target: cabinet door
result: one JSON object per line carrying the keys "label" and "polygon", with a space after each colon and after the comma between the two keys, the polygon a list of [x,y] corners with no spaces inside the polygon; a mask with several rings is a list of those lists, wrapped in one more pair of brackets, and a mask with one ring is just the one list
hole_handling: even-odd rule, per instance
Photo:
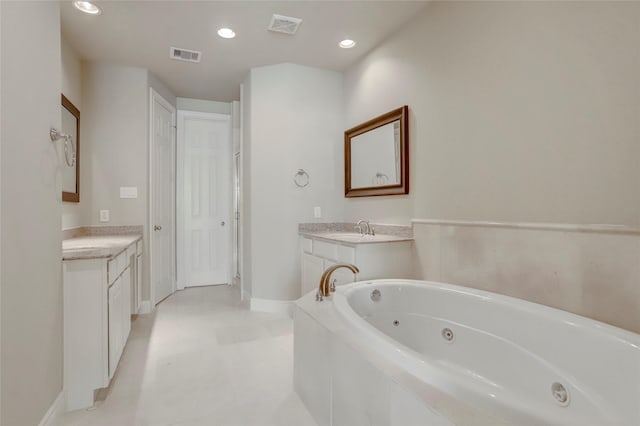
{"label": "cabinet door", "polygon": [[133,316],[133,314],[137,314],[138,310],[136,305],[137,301],[137,269],[136,271],[137,263],[137,255],[133,255],[131,258],[130,269],[131,290],[130,291],[130,312]]}
{"label": "cabinet door", "polygon": [[119,360],[122,348],[123,325],[122,322],[123,317],[122,308],[122,279],[118,278],[108,290],[108,314],[109,336],[108,340],[109,344],[109,378],[113,377]]}
{"label": "cabinet door", "polygon": [[138,254],[136,257],[136,279],[135,281],[136,293],[135,309],[134,314],[139,312],[142,300],[142,293],[141,289],[142,283],[142,254]]}
{"label": "cabinet door", "polygon": [[305,295],[312,290],[318,288],[320,279],[324,270],[324,263],[323,259],[309,254],[303,253],[301,257],[302,283],[301,281],[301,295]]}
{"label": "cabinet door", "polygon": [[121,345],[123,349],[130,333],[131,325],[131,271],[128,267],[123,273],[120,279],[122,282],[122,330]]}

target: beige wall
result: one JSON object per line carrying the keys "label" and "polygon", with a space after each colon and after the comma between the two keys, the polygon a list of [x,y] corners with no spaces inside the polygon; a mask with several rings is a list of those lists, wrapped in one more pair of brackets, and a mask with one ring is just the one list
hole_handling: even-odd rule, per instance
{"label": "beige wall", "polygon": [[168,102],[173,106],[176,107],[177,102],[177,98],[156,75],[149,71],[148,72],[148,87],[152,88],[164,98]]}
{"label": "beige wall", "polygon": [[[260,299],[291,300],[300,296],[300,268],[297,227],[299,222],[336,221],[342,217],[343,182],[341,178],[343,115],[341,106],[342,94],[342,75],[336,72],[290,64],[253,68],[250,73],[250,84],[245,86],[248,102],[242,107],[250,110],[249,132],[245,133],[243,153],[250,183],[249,203],[244,204],[250,217],[249,244],[245,244],[245,254],[250,249],[250,285],[252,297]],[[306,188],[300,188],[295,185],[293,178],[300,167],[308,172],[311,180]],[[314,219],[313,209],[316,205],[322,208],[323,219]]]}
{"label": "beige wall", "polygon": [[[107,225],[143,225],[145,246],[143,265],[143,300],[149,300],[149,248],[148,244],[149,192],[149,153],[148,149],[150,88],[154,89],[170,103],[175,106],[176,98],[155,76],[146,69],[107,64],[84,62],[82,77],[82,124],[81,175],[82,225],[94,226]],[[123,186],[134,186],[138,188],[138,199],[121,199],[118,190]],[[99,210],[110,210],[110,220],[107,224],[99,221]]]}
{"label": "beige wall", "polygon": [[[640,229],[640,26],[640,2],[432,2],[412,22],[347,72],[345,82],[347,128],[406,103],[410,109],[411,194],[405,197],[380,197],[346,201],[346,219],[368,218],[381,222],[409,222],[410,218],[517,223],[616,224]],[[640,307],[640,243],[636,230],[626,234],[476,225],[416,224],[416,277],[486,289],[570,311],[639,332],[638,311]]]}
{"label": "beige wall", "polygon": [[381,221],[408,221],[410,217],[425,218],[526,222],[604,223],[640,226],[640,83],[640,58],[637,47],[640,43],[640,4],[632,2],[433,2],[402,30],[346,73],[346,106],[347,128],[405,103],[410,106],[411,195],[347,201],[347,220],[365,217]]}
{"label": "beige wall", "polygon": [[[81,120],[81,140],[80,151],[82,154],[83,130],[82,86],[81,80],[82,76],[82,70],[80,57],[64,38],[61,38],[61,61],[62,83],[62,93],[80,110]],[[68,229],[77,227],[83,225],[82,210],[84,199],[81,185],[80,203],[62,202],[62,229]]]}
{"label": "beige wall", "polygon": [[[90,63],[85,63],[83,70],[83,139],[81,181],[87,208],[84,219],[86,225],[136,225],[145,224],[147,219],[147,184],[148,180],[147,159],[148,111],[147,70],[139,68]],[[138,199],[120,199],[118,190],[122,186],[136,186],[138,190]],[[110,210],[110,223],[99,222],[99,211],[103,209]]]}
{"label": "beige wall", "polygon": [[241,166],[241,186],[240,190],[241,194],[240,213],[241,253],[242,258],[241,265],[241,278],[243,297],[251,298],[252,293],[252,247],[251,242],[252,230],[251,213],[252,209],[251,198],[252,191],[251,180],[252,149],[251,151],[252,135],[251,94],[252,90],[251,83],[251,74],[249,74],[241,86],[240,90],[241,94],[241,127],[240,144]]}
{"label": "beige wall", "polygon": [[176,100],[176,105],[177,109],[182,110],[203,112],[225,114],[231,114],[231,102],[222,102],[206,100],[179,97]]}
{"label": "beige wall", "polygon": [[62,330],[61,199],[60,162],[48,135],[50,126],[60,127],[60,103],[61,81],[59,3],[55,2],[4,2],[0,3],[1,15],[1,140],[1,183],[1,279],[2,283],[1,330],[1,425],[37,425],[62,390]]}

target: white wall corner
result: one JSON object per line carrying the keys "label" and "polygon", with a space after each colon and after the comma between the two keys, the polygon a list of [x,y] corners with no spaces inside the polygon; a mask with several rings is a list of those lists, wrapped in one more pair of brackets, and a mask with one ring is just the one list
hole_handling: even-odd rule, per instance
{"label": "white wall corner", "polygon": [[294,304],[294,301],[274,300],[268,299],[250,298],[250,310],[254,311],[281,314],[285,314],[291,318]]}
{"label": "white wall corner", "polygon": [[60,424],[60,420],[65,411],[65,396],[64,388],[59,394],[42,419],[37,426],[56,426]]}
{"label": "white wall corner", "polygon": [[241,296],[241,304],[243,308],[250,309],[251,307],[251,293],[242,288],[241,288],[240,292]]}
{"label": "white wall corner", "polygon": [[152,313],[153,308],[150,300],[143,300],[140,305],[139,314],[148,314]]}

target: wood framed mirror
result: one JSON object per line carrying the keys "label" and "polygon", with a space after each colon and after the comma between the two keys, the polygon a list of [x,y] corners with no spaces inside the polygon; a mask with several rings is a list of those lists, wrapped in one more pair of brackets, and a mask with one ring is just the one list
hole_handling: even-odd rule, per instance
{"label": "wood framed mirror", "polygon": [[61,98],[61,129],[62,133],[70,136],[69,144],[63,143],[61,146],[63,159],[62,164],[62,201],[79,203],[79,182],[80,178],[79,161],[80,131],[80,111],[62,93]]}
{"label": "wood framed mirror", "polygon": [[356,197],[409,194],[409,161],[408,106],[401,107],[345,131],[344,139],[345,147],[345,197]]}

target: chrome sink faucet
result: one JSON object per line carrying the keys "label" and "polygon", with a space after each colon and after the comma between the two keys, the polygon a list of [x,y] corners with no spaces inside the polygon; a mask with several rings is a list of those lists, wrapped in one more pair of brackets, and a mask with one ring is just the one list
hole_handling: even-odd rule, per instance
{"label": "chrome sink faucet", "polygon": [[360,234],[363,235],[370,235],[370,226],[368,221],[364,220],[359,220],[356,225],[355,227],[358,229]]}

